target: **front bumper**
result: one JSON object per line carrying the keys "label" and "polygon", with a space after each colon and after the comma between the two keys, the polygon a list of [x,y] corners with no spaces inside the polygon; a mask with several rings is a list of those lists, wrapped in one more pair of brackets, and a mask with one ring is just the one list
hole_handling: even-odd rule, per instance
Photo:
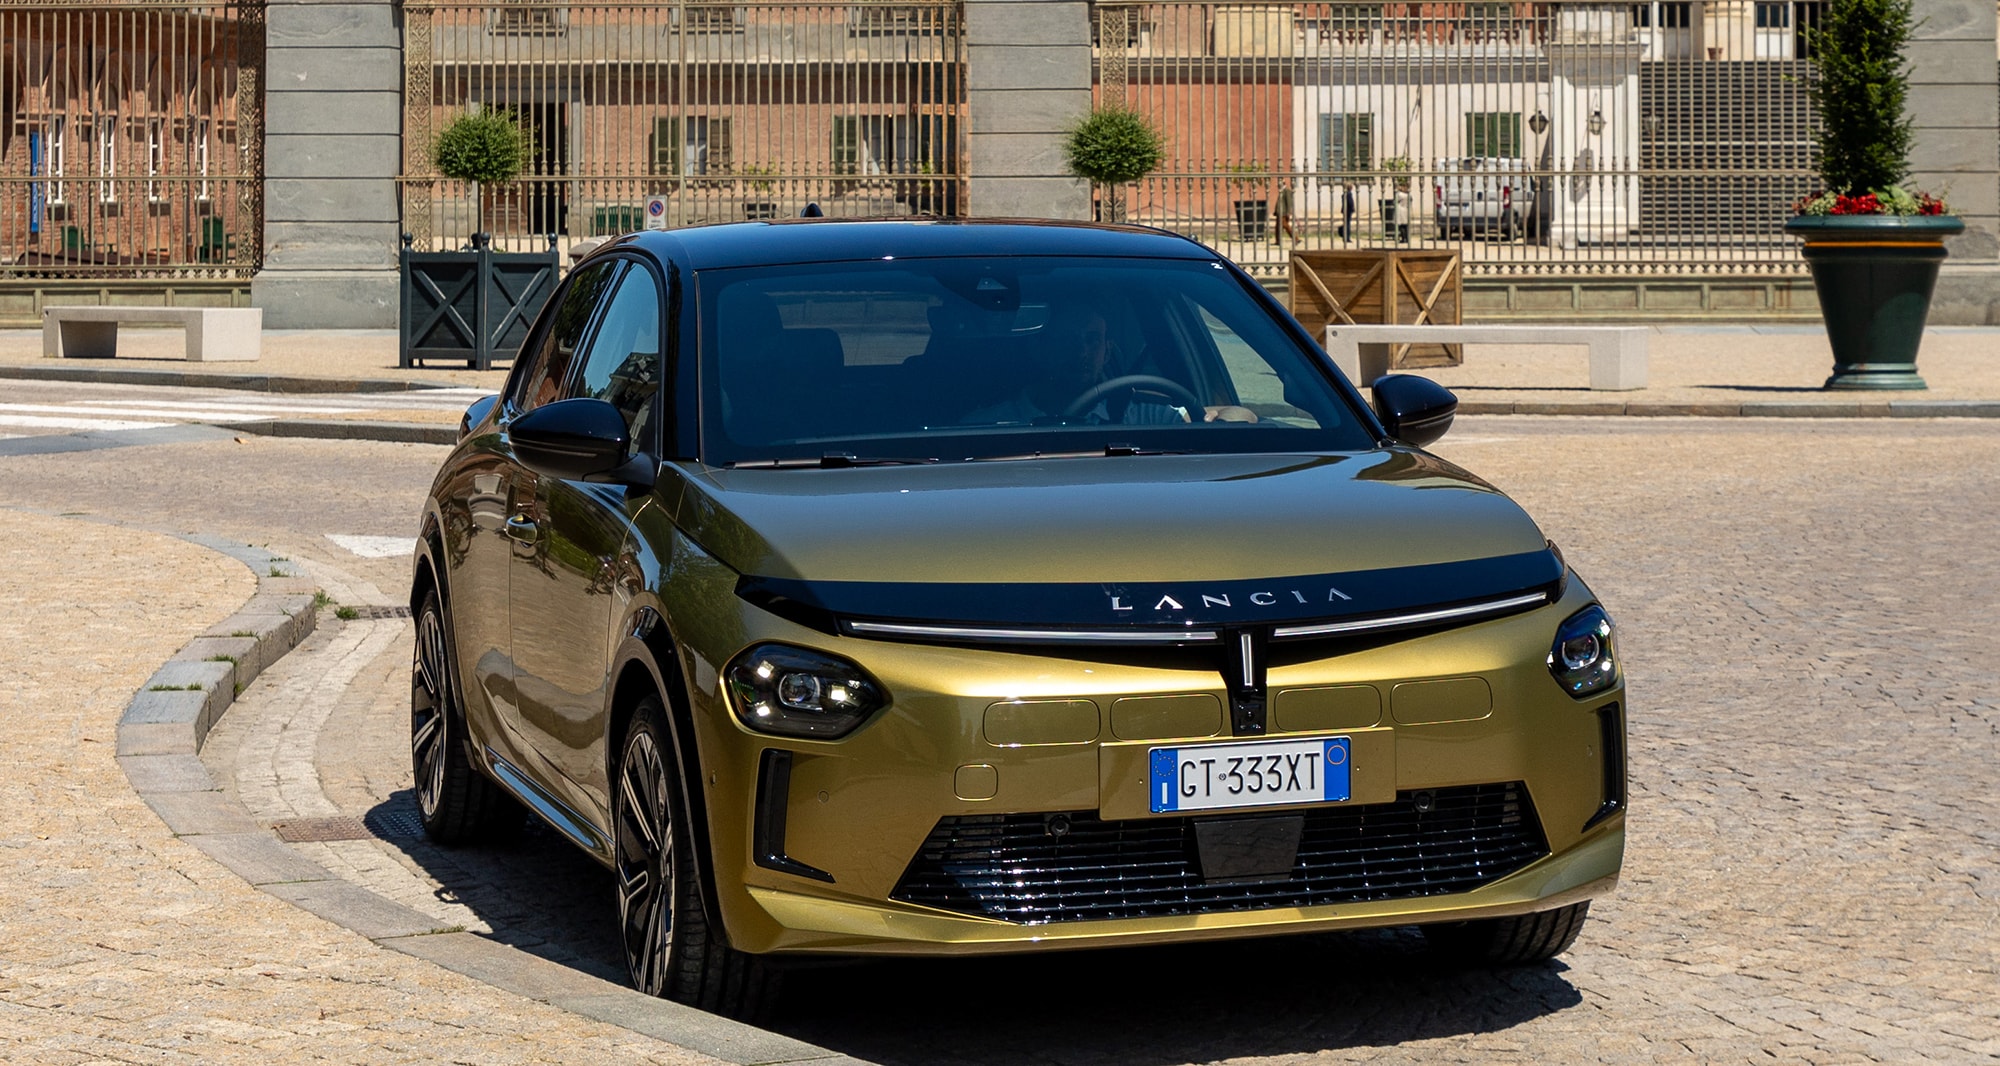
{"label": "front bumper", "polygon": [[[1606,891],[1615,884],[1623,854],[1623,684],[1580,702],[1565,695],[1543,665],[1557,625],[1592,598],[1574,579],[1560,602],[1525,613],[1415,636],[1292,652],[1269,665],[1270,738],[1348,737],[1353,751],[1352,799],[1322,810],[1391,810],[1422,792],[1512,787],[1536,825],[1532,850],[1459,855],[1476,876],[1384,892],[1273,892],[1165,913],[1144,907],[1025,911],[908,890],[908,881],[942,822],[1063,813],[1131,826],[1185,817],[1148,810],[1147,754],[1156,747],[1231,740],[1224,691],[1212,664],[1169,652],[1044,654],[1032,650],[914,645],[831,636],[749,608],[708,658],[694,641],[682,640],[705,793],[716,903],[733,947],[754,953],[977,954],[1114,943],[1151,943],[1472,919],[1550,909]],[[843,740],[802,740],[752,733],[731,712],[716,678],[734,650],[767,639],[817,648],[858,662],[893,695],[893,704]],[[1005,857],[967,875],[988,880],[1007,869]],[[785,768],[780,789],[772,790],[773,752]],[[1295,807],[1258,808],[1254,813],[1299,813]]]}

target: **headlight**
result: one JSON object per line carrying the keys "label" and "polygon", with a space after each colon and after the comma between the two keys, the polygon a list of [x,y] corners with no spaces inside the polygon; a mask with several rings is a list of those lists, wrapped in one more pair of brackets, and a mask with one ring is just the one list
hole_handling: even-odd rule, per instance
{"label": "headlight", "polygon": [[845,735],[889,701],[881,687],[854,664],[820,652],[778,644],[759,644],[740,654],[726,670],[732,708],[742,722],[757,732],[800,737],[835,738]]}
{"label": "headlight", "polygon": [[1606,612],[1600,606],[1592,605],[1570,617],[1559,627],[1547,663],[1552,674],[1572,697],[1580,698],[1603,690],[1617,683],[1619,675],[1615,654],[1614,627]]}

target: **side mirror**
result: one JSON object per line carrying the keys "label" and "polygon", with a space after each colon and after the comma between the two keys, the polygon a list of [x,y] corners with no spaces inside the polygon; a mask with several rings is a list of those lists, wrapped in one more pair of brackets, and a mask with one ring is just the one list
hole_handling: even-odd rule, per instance
{"label": "side mirror", "polygon": [[575,398],[542,405],[516,418],[508,428],[514,452],[523,464],[540,474],[568,480],[583,480],[612,472],[626,463],[630,439],[624,416],[611,403],[593,398]]}
{"label": "side mirror", "polygon": [[474,401],[467,409],[461,419],[458,432],[458,440],[462,441],[471,434],[473,429],[487,421],[498,401],[497,393]]}
{"label": "side mirror", "polygon": [[1380,377],[1371,386],[1377,413],[1391,437],[1404,443],[1420,447],[1433,442],[1443,436],[1453,421],[1458,404],[1455,395],[1447,389],[1422,376],[1397,374]]}

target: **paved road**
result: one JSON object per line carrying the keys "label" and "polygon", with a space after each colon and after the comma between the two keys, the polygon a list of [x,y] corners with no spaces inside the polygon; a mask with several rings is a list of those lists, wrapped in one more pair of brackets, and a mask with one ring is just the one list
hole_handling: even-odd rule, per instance
{"label": "paved road", "polygon": [[[1116,1063],[1411,1061],[1992,1061],[2000,1052],[2000,706],[1993,658],[2000,616],[2000,428],[1984,422],[1804,422],[1467,418],[1437,449],[1518,496],[1619,618],[1634,702],[1632,836],[1624,885],[1596,908],[1577,948],[1558,964],[1500,973],[1437,973],[1407,932],[980,962],[875,964],[809,973],[797,984],[776,1029],[879,1063]],[[406,622],[327,619],[313,643],[259,681],[211,741],[208,756],[261,818],[338,813],[369,817],[373,839],[300,845],[361,883],[587,972],[616,973],[608,881],[544,832],[492,851],[431,849],[408,832]],[[404,535],[440,448],[256,440],[229,439],[0,461],[0,503],[124,514],[291,549],[340,600],[396,600],[408,560],[357,556],[326,534]]]}
{"label": "paved road", "polygon": [[4,444],[10,438],[156,430],[192,423],[237,425],[287,420],[340,421],[365,420],[455,423],[468,404],[493,390],[474,386],[432,388],[405,392],[272,393],[232,389],[13,379],[0,380],[0,455],[27,451],[30,446]]}

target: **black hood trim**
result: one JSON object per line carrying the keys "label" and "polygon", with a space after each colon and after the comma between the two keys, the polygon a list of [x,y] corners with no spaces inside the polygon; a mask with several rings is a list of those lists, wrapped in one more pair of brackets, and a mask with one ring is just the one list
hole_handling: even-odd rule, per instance
{"label": "black hood trim", "polygon": [[[1508,609],[1530,609],[1534,592],[1557,595],[1565,568],[1555,553],[1545,549],[1508,556],[1362,571],[1236,581],[1131,583],[965,583],[825,582],[747,575],[738,580],[737,595],[762,609],[827,633],[839,633],[855,622],[1025,631],[1031,643],[1034,631],[1072,631],[1080,643],[1185,643],[1213,640],[1215,630],[1247,626],[1300,626],[1384,622],[1386,629],[1413,615],[1508,601]],[[1498,612],[1473,610],[1465,620]],[[979,639],[966,632],[953,641]]]}

